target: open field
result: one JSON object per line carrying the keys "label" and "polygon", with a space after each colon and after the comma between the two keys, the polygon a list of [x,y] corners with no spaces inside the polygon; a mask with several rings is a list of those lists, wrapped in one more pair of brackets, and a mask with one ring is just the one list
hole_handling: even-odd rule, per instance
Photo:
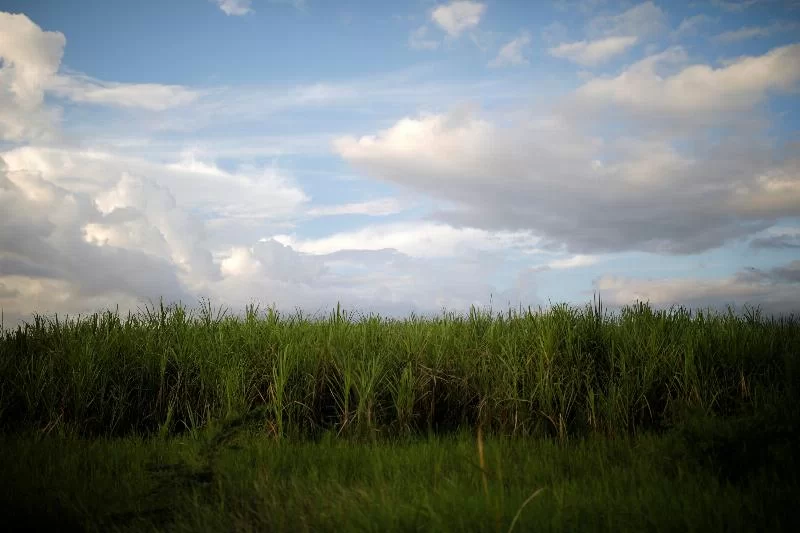
{"label": "open field", "polygon": [[110,312],[67,322],[38,317],[25,327],[4,333],[0,346],[0,413],[3,483],[1,507],[41,526],[54,521],[80,529],[255,530],[444,530],[651,531],[791,530],[800,522],[796,450],[800,444],[800,322],[794,317],[767,320],[752,312],[745,317],[678,310],[659,313],[640,303],[613,317],[599,303],[580,310],[561,305],[543,313],[513,310],[499,315],[473,309],[470,314],[400,320],[353,316],[337,309],[324,321],[252,308],[241,318],[205,306],[193,313],[179,306],[150,308],[126,318]]}

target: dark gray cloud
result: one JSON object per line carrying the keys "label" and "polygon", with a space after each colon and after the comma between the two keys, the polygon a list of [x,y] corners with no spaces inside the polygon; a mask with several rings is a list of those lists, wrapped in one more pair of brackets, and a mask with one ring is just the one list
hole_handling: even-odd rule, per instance
{"label": "dark gray cloud", "polygon": [[792,262],[785,266],[776,268],[771,271],[772,275],[779,281],[790,283],[800,283],[800,260]]}
{"label": "dark gray cloud", "polygon": [[673,306],[683,306],[690,309],[712,309],[719,312],[725,312],[729,306],[737,312],[743,312],[746,305],[750,309],[759,308],[764,316],[800,315],[800,261],[794,261],[785,265],[767,270],[748,267],[727,278],[717,279],[688,278],[647,280],[633,277],[603,276],[594,281],[594,288],[599,290],[604,300],[611,308],[629,305],[636,300],[649,301],[653,307],[663,309]]}
{"label": "dark gray cloud", "polygon": [[15,298],[19,295],[19,291],[15,289],[11,289],[7,287],[2,283],[0,283],[0,299],[8,299]]}
{"label": "dark gray cloud", "polygon": [[800,248],[800,235],[793,235],[784,234],[780,235],[774,235],[766,237],[759,237],[752,239],[749,243],[749,247],[756,249],[796,249]]}

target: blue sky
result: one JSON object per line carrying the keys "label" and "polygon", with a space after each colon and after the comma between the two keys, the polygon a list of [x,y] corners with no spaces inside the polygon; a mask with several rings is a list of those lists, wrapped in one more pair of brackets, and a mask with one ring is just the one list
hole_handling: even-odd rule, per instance
{"label": "blue sky", "polygon": [[547,307],[551,301],[583,306],[598,292],[611,310],[644,299],[659,309],[681,304],[690,308],[759,306],[768,314],[800,312],[800,163],[798,145],[800,70],[800,3],[793,0],[723,0],[672,2],[591,0],[513,1],[176,0],[169,2],[0,0],[0,302],[7,325],[36,313],[84,313],[111,306],[134,309],[151,298],[192,302],[204,297],[239,310],[250,302],[316,311],[336,304],[393,315],[467,309],[471,305]]}

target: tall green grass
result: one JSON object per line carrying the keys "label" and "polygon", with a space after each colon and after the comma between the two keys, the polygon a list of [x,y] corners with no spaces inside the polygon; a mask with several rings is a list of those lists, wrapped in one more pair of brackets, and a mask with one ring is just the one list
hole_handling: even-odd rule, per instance
{"label": "tall green grass", "polygon": [[757,311],[741,316],[684,310],[655,311],[643,303],[623,308],[618,317],[604,311],[599,301],[582,309],[557,304],[546,313],[512,309],[502,314],[473,308],[467,316],[449,313],[433,318],[410,317],[400,320],[350,314],[338,307],[324,320],[249,306],[241,317],[205,304],[195,311],[179,305],[153,306],[123,317],[110,311],[72,320],[39,316],[0,337],[0,426],[4,431],[31,430],[69,432],[85,436],[164,435],[197,431],[215,421],[256,416],[264,431],[278,439],[314,438],[326,433],[362,439],[415,434],[440,433],[481,426],[488,433],[513,436],[548,435],[563,439],[586,435],[626,436],[664,428],[691,413],[701,412],[709,416],[774,411],[799,404],[800,324],[794,316],[765,320]]}

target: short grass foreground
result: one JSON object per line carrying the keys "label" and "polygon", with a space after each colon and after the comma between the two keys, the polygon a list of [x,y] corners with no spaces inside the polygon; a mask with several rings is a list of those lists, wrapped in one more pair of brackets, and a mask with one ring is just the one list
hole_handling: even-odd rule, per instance
{"label": "short grass foreground", "polygon": [[612,317],[598,303],[581,311],[561,304],[546,312],[515,311],[499,314],[473,309],[470,314],[399,320],[355,316],[337,309],[325,320],[249,308],[241,318],[204,305],[196,314],[180,306],[149,308],[124,318],[113,312],[69,320],[39,318],[0,337],[0,513],[24,527],[62,530],[282,531],[794,531],[800,524],[798,461],[800,431],[800,322],[793,317],[767,320],[752,311],[743,316],[674,310],[655,312],[641,302]]}

